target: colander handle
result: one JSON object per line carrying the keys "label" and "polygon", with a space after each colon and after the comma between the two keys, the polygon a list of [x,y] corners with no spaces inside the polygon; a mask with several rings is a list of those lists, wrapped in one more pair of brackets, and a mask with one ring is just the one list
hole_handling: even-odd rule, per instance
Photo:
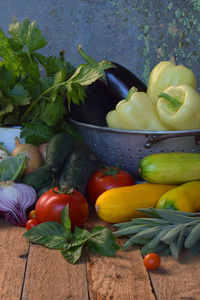
{"label": "colander handle", "polygon": [[158,143],[158,142],[172,138],[182,137],[191,136],[195,136],[195,141],[196,145],[199,145],[200,143],[200,135],[199,131],[197,132],[193,131],[195,132],[188,132],[178,133],[162,135],[158,136],[159,135],[154,135],[150,136],[146,142],[145,141],[144,148],[149,149],[156,143]]}

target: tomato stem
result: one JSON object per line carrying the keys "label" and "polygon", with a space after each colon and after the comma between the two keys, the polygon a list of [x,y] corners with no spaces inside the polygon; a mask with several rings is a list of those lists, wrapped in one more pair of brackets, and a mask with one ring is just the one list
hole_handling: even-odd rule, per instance
{"label": "tomato stem", "polygon": [[[62,188],[59,184],[59,183],[56,179],[55,181],[55,176],[53,176],[52,187],[54,193],[59,194],[73,194],[74,189],[73,188],[67,189],[67,187]],[[56,186],[58,190],[55,190],[55,182],[58,184]]]}
{"label": "tomato stem", "polygon": [[120,169],[120,164],[118,161],[118,165],[117,163],[116,167],[111,167],[104,165],[104,167],[101,171],[104,173],[100,176],[98,177],[100,178],[104,176],[113,176],[117,182],[116,175],[119,173]]}

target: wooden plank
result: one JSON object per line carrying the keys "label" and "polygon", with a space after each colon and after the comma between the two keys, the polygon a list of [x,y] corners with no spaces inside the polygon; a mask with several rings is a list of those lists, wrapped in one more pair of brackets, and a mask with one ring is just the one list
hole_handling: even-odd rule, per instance
{"label": "wooden plank", "polygon": [[74,265],[68,263],[62,256],[58,250],[51,250],[39,245],[30,244],[30,250],[28,260],[22,300],[37,300],[35,299],[44,300],[61,300],[69,299],[78,300],[82,299],[87,300],[88,298],[85,264],[84,255],[78,264]]}
{"label": "wooden plank", "polygon": [[15,226],[8,222],[3,219],[0,219],[0,300],[19,300],[21,297],[23,283],[29,246],[29,245],[22,236],[26,229],[21,227]]}
{"label": "wooden plank", "polygon": [[[90,300],[110,299],[121,300],[119,299],[128,300],[132,299],[137,300],[144,299],[155,300],[148,274],[143,265],[143,259],[137,246],[132,251],[124,251],[120,250],[116,253],[116,257],[103,257],[97,254],[91,254],[87,253],[87,275]],[[88,230],[97,225],[102,226],[106,226],[113,230],[113,227],[100,220],[96,219],[95,214],[92,215],[86,225]],[[124,240],[118,238],[118,243],[122,245]]]}
{"label": "wooden plank", "polygon": [[192,257],[188,250],[184,250],[179,257],[178,260],[173,259],[170,255],[164,255],[163,253],[160,255],[161,259],[161,264],[159,269],[150,273],[151,278],[154,289],[158,300],[183,300],[189,299],[196,300],[200,298],[199,291],[200,269],[200,262],[199,255],[193,256]]}

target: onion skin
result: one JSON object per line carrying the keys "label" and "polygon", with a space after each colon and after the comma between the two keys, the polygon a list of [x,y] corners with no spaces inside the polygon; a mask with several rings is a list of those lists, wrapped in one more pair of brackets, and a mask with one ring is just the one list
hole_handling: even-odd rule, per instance
{"label": "onion skin", "polygon": [[15,146],[16,146],[11,153],[11,156],[15,156],[20,153],[25,154],[27,157],[28,158],[27,163],[27,167],[23,174],[23,176],[24,176],[38,168],[43,165],[43,159],[40,151],[37,146],[30,144],[27,143],[21,144],[17,136],[15,139]]}
{"label": "onion skin", "polygon": [[39,144],[38,148],[41,153],[43,159],[43,163],[47,162],[46,161],[46,151],[47,143],[44,143],[40,145]]}
{"label": "onion skin", "polygon": [[8,220],[15,225],[23,227],[25,227],[27,220],[27,216],[26,212],[28,208],[35,204],[37,200],[37,194],[35,190],[30,186],[22,183],[16,183],[13,181],[0,181],[0,214],[1,214]]}

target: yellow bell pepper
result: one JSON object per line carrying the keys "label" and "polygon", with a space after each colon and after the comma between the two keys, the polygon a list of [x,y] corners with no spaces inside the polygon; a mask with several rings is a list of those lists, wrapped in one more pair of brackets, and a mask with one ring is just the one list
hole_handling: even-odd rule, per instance
{"label": "yellow bell pepper", "polygon": [[126,99],[120,101],[116,106],[115,110],[108,112],[106,119],[108,126],[112,128],[115,128],[131,130],[138,130],[167,131],[168,129],[163,125],[158,116],[155,106],[147,94],[143,92],[137,92],[136,87],[132,87],[129,92]]}
{"label": "yellow bell pepper", "polygon": [[158,95],[169,87],[173,85],[180,85],[184,84],[189,85],[196,89],[197,85],[197,82],[193,72],[188,68],[182,65],[177,65],[179,66],[174,65],[172,62],[168,61],[162,61],[153,68],[150,75],[147,89],[147,93],[154,103],[155,104],[157,103],[158,99]]}
{"label": "yellow bell pepper", "polygon": [[158,95],[159,99],[157,103],[156,107],[159,117],[163,124],[171,130],[191,130],[200,129],[200,96],[198,92],[192,87],[187,85],[181,85],[177,86],[172,86],[165,90],[164,93],[161,93]]}
{"label": "yellow bell pepper", "polygon": [[199,198],[200,190],[200,181],[192,181],[183,184],[172,189],[163,194],[158,201],[156,207],[158,209],[176,210],[188,212],[199,212],[200,208],[200,196]]}

